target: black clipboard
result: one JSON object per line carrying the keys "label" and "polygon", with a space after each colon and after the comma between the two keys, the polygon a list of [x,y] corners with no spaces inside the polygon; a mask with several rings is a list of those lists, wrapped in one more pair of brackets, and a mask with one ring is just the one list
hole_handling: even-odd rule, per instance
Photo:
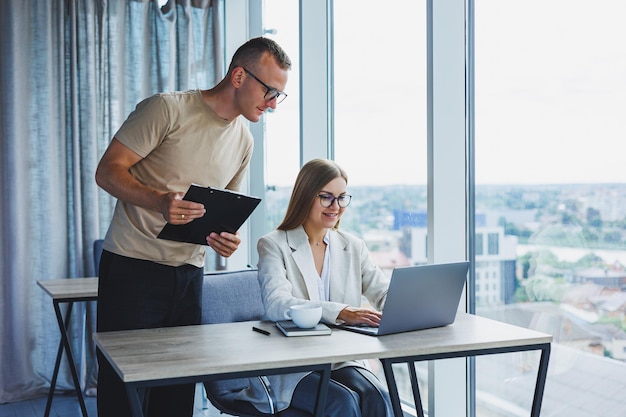
{"label": "black clipboard", "polygon": [[207,211],[203,217],[195,219],[189,223],[181,225],[175,225],[167,223],[158,235],[157,238],[203,245],[207,245],[206,236],[213,232],[219,233],[224,232],[235,233],[249,217],[261,201],[261,199],[232,191],[200,186],[193,183],[182,199],[202,203]]}

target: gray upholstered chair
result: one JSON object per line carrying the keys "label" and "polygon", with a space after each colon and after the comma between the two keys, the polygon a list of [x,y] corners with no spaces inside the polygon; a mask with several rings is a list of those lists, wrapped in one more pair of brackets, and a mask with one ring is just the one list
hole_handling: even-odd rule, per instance
{"label": "gray upholstered chair", "polygon": [[219,271],[205,274],[203,288],[202,324],[236,322],[261,319],[265,312],[262,299],[260,286],[258,282],[256,268],[236,271]]}
{"label": "gray upholstered chair", "polygon": [[[261,319],[264,314],[264,307],[262,302],[260,286],[258,282],[256,269],[208,273],[204,276],[203,293],[202,324],[235,322]],[[223,413],[244,417],[253,417],[262,416],[265,414],[243,414],[233,411],[231,404],[235,401],[234,396],[240,391],[248,387],[250,379],[246,378],[234,379],[206,382],[205,387],[206,395],[213,406]]]}
{"label": "gray upholstered chair", "polygon": [[94,241],[93,246],[93,255],[94,261],[95,275],[93,276],[98,276],[99,272],[99,265],[103,249],[103,239],[98,239]]}

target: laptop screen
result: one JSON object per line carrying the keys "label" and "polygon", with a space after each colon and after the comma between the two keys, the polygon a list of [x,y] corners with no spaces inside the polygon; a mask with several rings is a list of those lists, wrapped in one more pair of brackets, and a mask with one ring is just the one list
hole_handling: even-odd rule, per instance
{"label": "laptop screen", "polygon": [[443,326],[451,324],[455,319],[469,268],[469,261],[452,263],[421,265],[395,268],[392,273],[386,300],[377,334],[369,329],[365,329],[361,326],[340,326],[340,327],[368,334],[379,335],[389,334]]}

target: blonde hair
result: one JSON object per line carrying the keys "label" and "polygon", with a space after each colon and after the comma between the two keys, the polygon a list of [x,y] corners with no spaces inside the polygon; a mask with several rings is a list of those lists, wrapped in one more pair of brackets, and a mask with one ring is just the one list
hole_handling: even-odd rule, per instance
{"label": "blonde hair", "polygon": [[[346,172],[334,161],[326,159],[313,159],[303,165],[296,179],[285,216],[283,220],[277,229],[282,230],[291,230],[303,225],[309,214],[313,202],[317,197],[318,193],[332,180],[339,177],[343,178],[347,184],[348,180]],[[339,226],[339,220],[334,227],[336,230]]]}

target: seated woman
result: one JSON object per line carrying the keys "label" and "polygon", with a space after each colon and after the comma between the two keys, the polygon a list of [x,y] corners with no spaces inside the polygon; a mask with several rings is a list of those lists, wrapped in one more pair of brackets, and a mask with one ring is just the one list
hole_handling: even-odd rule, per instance
{"label": "seated woman", "polygon": [[[267,318],[273,321],[283,320],[290,306],[314,301],[323,305],[322,321],[332,324],[340,323],[378,325],[381,317],[380,311],[385,301],[389,280],[372,260],[364,242],[355,236],[339,230],[340,219],[352,198],[347,193],[347,174],[333,160],[315,159],[305,164],[299,172],[284,219],[277,229],[261,238],[257,246],[259,255],[258,272]],[[359,416],[383,417],[392,415],[389,394],[379,380],[367,367],[364,361],[333,364],[325,415],[338,417]],[[313,415],[319,375],[315,373],[267,376],[273,389],[279,410],[286,408],[280,415]],[[362,296],[366,297],[375,310],[361,307]]]}

